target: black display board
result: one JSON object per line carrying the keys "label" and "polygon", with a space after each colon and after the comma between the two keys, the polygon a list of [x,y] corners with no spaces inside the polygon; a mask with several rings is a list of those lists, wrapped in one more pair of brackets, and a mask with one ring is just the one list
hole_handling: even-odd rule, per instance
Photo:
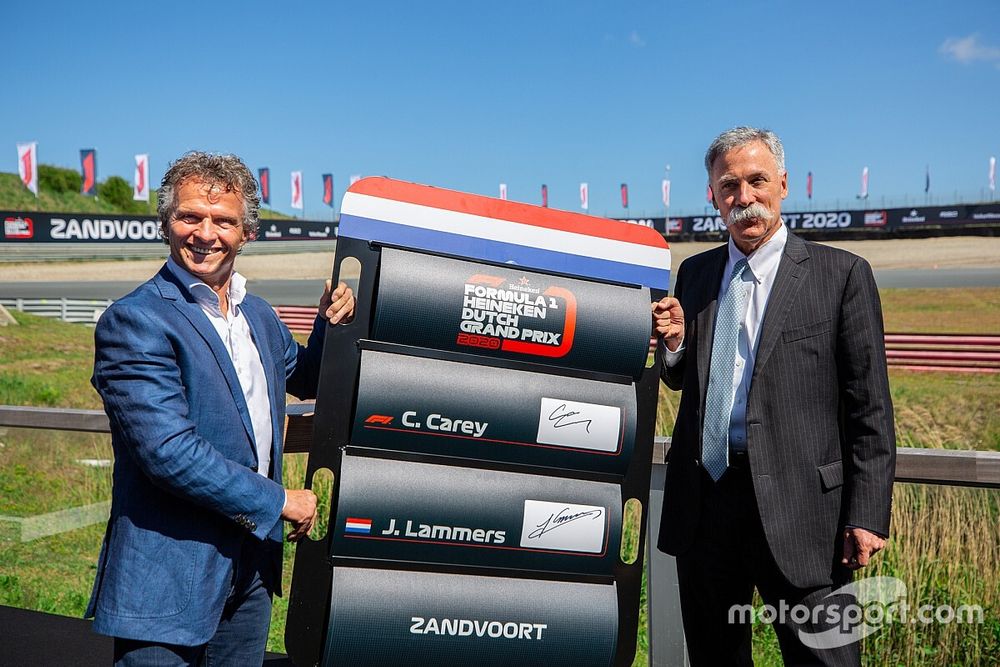
{"label": "black display board", "polygon": [[[644,522],[638,514],[630,539],[640,557],[631,563],[621,559],[626,500],[647,504],[659,374],[649,364],[650,302],[663,295],[670,257],[658,235],[636,237],[629,225],[464,195],[439,201],[442,190],[367,178],[347,193],[333,280],[349,257],[361,264],[355,321],[328,328],[307,475],[329,468],[335,481],[326,537],[297,546],[286,633],[286,649],[297,664],[350,665],[563,665],[605,667],[630,664],[634,655],[641,589]],[[539,248],[524,252],[503,240],[481,241],[508,222],[520,224],[517,233],[572,240],[586,231],[595,237],[579,260]],[[473,226],[467,245],[455,246],[453,229],[465,229],[458,222]],[[663,285],[629,284],[629,276],[662,276]],[[496,252],[511,250],[514,259],[496,262]],[[659,274],[651,263],[660,256],[666,261]],[[580,274],[566,275],[565,267],[579,266]],[[398,248],[384,238],[413,244]],[[388,188],[382,201],[370,193]],[[442,209],[427,217],[428,205]]]}

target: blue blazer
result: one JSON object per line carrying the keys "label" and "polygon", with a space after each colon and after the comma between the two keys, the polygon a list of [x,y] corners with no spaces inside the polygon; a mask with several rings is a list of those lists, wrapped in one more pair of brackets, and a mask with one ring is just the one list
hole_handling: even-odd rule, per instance
{"label": "blue blazer", "polygon": [[266,585],[280,594],[283,490],[281,483],[282,443],[286,392],[302,398],[315,398],[326,322],[318,317],[307,347],[299,346],[266,301],[248,294],[241,305],[260,355],[267,381],[273,434],[272,467],[267,477],[257,474],[257,457],[249,411],[229,355],[207,316],[165,265],[155,277],[109,307],[96,326],[93,384],[101,396],[111,425],[114,458],[112,507],[86,617],[94,617],[95,632],[123,638],[186,645],[202,645],[213,636],[230,589],[234,563],[247,539],[270,552],[272,571],[261,573]]}

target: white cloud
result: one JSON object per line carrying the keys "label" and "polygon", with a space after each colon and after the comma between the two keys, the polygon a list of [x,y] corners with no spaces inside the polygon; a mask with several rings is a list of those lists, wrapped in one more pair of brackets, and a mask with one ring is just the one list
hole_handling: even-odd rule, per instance
{"label": "white cloud", "polygon": [[943,42],[939,48],[939,52],[948,58],[964,64],[970,64],[980,61],[989,62],[1000,67],[1000,47],[988,45],[981,42],[978,34],[972,34],[961,38],[950,37]]}
{"label": "white cloud", "polygon": [[640,36],[636,30],[633,30],[629,35],[628,39],[630,43],[634,46],[638,48],[642,48],[646,45],[646,41]]}

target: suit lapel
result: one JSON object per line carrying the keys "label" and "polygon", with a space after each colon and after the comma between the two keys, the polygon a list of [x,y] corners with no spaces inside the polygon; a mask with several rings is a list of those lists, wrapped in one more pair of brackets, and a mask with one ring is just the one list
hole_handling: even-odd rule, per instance
{"label": "suit lapel", "polygon": [[154,279],[164,299],[169,301],[188,321],[203,340],[213,355],[226,381],[237,407],[247,434],[253,444],[254,453],[256,457],[256,445],[249,413],[240,383],[231,359],[220,337],[199,304],[187,299],[187,290],[182,290],[171,270],[164,266]]}
{"label": "suit lapel", "polygon": [[781,334],[786,317],[808,272],[805,262],[810,256],[805,244],[800,238],[789,233],[769,297],[761,329],[757,353],[755,357],[753,373],[755,377],[767,361]]}

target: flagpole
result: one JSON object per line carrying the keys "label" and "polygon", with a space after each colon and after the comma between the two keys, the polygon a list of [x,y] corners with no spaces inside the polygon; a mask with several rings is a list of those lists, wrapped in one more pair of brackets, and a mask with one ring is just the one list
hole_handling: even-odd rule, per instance
{"label": "flagpole", "polygon": [[[664,202],[665,208],[665,231],[669,232],[670,225],[669,204],[669,197],[667,197],[667,201]],[[670,186],[670,173],[671,167],[668,163],[665,167],[665,179],[668,184],[668,189]]]}

